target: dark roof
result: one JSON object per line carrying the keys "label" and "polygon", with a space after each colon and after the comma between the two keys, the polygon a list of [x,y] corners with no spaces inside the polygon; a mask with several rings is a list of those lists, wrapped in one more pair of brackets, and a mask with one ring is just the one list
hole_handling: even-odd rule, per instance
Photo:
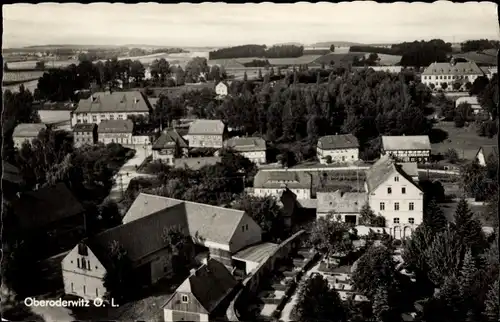
{"label": "dark roof", "polygon": [[52,223],[80,214],[84,211],[83,207],[66,186],[64,183],[59,183],[53,186],[44,187],[37,190],[24,193],[16,200],[13,203],[14,210],[18,217],[21,227],[28,229],[35,229],[44,227]]}
{"label": "dark roof", "polygon": [[226,147],[230,148],[238,152],[262,151],[266,151],[266,142],[262,138],[256,137],[237,137],[229,139],[225,143]]}
{"label": "dark roof", "polygon": [[97,92],[93,94],[87,99],[81,99],[75,112],[76,113],[90,113],[123,112],[149,112],[150,104],[146,97],[139,91],[123,91],[121,92]]}
{"label": "dark roof", "polygon": [[343,135],[333,135],[325,136],[321,137],[318,141],[318,147],[322,149],[336,149],[355,148],[359,148],[359,143],[357,139],[354,135],[350,134]]}
{"label": "dark roof", "polygon": [[98,126],[98,132],[101,133],[129,133],[133,132],[133,126],[134,126],[133,122],[129,119],[125,120],[105,120],[101,122]]}
{"label": "dark roof", "polygon": [[185,168],[185,167],[189,168],[193,170],[198,170],[205,166],[210,165],[214,165],[220,162],[221,162],[222,158],[213,156],[212,157],[208,157],[186,158],[175,158],[174,163],[176,168]]}
{"label": "dark roof", "polygon": [[188,134],[191,135],[223,135],[225,126],[222,121],[218,120],[197,119],[190,124]]}
{"label": "dark roof", "polygon": [[172,130],[167,130],[163,132],[153,145],[152,149],[158,149],[171,148],[175,146],[176,145],[180,147],[181,148],[188,148],[188,144],[178,132],[178,131],[171,129]]}
{"label": "dark roof", "polygon": [[3,160],[2,165],[2,172],[3,170],[2,176],[2,180],[4,180],[12,183],[19,184],[23,182],[23,179],[19,169],[11,164]]}
{"label": "dark roof", "polygon": [[385,151],[406,150],[431,150],[431,146],[430,141],[428,135],[422,135],[408,136],[402,135],[404,136],[382,136],[382,146]]}
{"label": "dark roof", "polygon": [[372,166],[369,170],[366,171],[366,182],[368,187],[368,191],[371,192],[378,187],[383,183],[395,172],[402,176],[412,183],[420,190],[422,189],[414,182],[410,176],[403,171],[403,166],[396,164],[394,160],[388,155],[384,155],[376,162]]}
{"label": "dark roof", "polygon": [[74,103],[70,102],[46,102],[42,104],[38,104],[37,109],[40,110],[58,110],[62,111],[67,110],[71,111],[75,110],[76,107]]}
{"label": "dark roof", "polygon": [[93,132],[97,125],[98,124],[92,123],[78,123],[73,126],[73,132]]}
{"label": "dark roof", "polygon": [[[178,288],[176,292],[191,293],[209,314],[213,312],[218,306],[231,292],[238,284],[238,282],[225,266],[221,263],[211,257],[208,261],[191,274]],[[173,298],[173,295],[165,305],[168,305]]]}
{"label": "dark roof", "polygon": [[287,187],[293,189],[311,189],[311,185],[312,179],[310,174],[299,171],[269,171],[261,170],[257,172],[254,178],[254,188],[278,189]]}

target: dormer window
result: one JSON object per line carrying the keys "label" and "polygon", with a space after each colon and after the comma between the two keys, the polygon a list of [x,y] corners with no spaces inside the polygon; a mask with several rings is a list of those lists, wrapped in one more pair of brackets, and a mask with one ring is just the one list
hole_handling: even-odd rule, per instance
{"label": "dormer window", "polygon": [[189,299],[187,295],[181,295],[181,302],[184,303],[188,303],[189,301]]}
{"label": "dormer window", "polygon": [[80,243],[79,245],[78,243],[78,254],[82,256],[88,256],[88,253],[87,248],[85,244]]}

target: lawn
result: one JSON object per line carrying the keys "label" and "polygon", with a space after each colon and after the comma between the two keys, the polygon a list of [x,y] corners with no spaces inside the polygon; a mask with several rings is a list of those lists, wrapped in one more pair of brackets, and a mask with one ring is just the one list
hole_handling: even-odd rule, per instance
{"label": "lawn", "polygon": [[[485,212],[487,211],[487,205],[473,205],[469,204],[469,207],[473,213],[476,218],[481,222],[482,226],[493,226],[492,220],[486,216]],[[458,204],[455,200],[454,202],[444,203],[440,204],[441,209],[442,209],[444,214],[449,221],[453,220],[454,214]]]}
{"label": "lawn", "polygon": [[448,149],[453,148],[458,152],[460,158],[468,160],[473,160],[479,148],[484,145],[496,145],[498,139],[496,135],[494,138],[481,137],[477,135],[475,125],[472,124],[467,127],[461,128],[456,128],[453,122],[440,122],[433,127],[442,130],[448,133],[448,138],[443,141],[443,142],[432,144],[432,151],[434,154],[439,153],[445,153]]}
{"label": "lawn", "polygon": [[312,63],[317,59],[321,57],[321,55],[302,55],[304,56],[293,58],[268,58],[269,63],[272,65],[304,65]]}

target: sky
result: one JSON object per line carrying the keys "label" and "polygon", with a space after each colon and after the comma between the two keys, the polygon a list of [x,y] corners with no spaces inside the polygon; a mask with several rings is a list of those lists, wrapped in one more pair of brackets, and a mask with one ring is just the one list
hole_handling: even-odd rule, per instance
{"label": "sky", "polygon": [[365,1],[333,3],[259,4],[226,4],[222,3],[182,4],[115,4],[97,3],[88,5],[47,3],[39,4],[16,4],[3,6],[3,47],[55,44],[109,45],[141,44],[163,46],[195,47],[230,46],[245,44],[271,44],[293,42],[308,44],[324,41],[344,41],[364,43],[392,43],[439,38],[449,42],[460,42],[470,39],[500,39],[496,4],[489,2],[454,3],[446,1],[439,1],[431,4],[421,3],[403,3],[381,4]]}

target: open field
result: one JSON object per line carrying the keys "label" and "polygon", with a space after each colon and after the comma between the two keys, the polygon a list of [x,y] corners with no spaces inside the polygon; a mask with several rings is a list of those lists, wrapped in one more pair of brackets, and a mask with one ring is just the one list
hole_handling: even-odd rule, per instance
{"label": "open field", "polygon": [[269,61],[271,65],[304,65],[312,63],[322,55],[304,55],[304,56],[293,58],[269,58],[268,61]]}
{"label": "open field", "polygon": [[11,82],[23,82],[32,80],[40,78],[43,74],[45,72],[41,71],[29,71],[15,72],[7,71],[3,73],[3,78],[2,82],[4,83]]}
{"label": "open field", "polygon": [[493,138],[481,137],[477,135],[475,126],[472,124],[467,127],[461,128],[455,128],[454,123],[452,122],[440,122],[433,127],[448,132],[448,139],[447,139],[440,143],[432,144],[432,153],[444,153],[451,148],[455,149],[458,153],[460,158],[471,160],[474,158],[480,146],[487,145],[496,145],[498,140],[497,135]]}
{"label": "open field", "polygon": [[[378,54],[377,54],[380,60],[379,64],[382,65],[388,66],[392,66],[400,62],[402,57],[403,56],[398,55]],[[368,58],[370,54],[369,52],[352,52],[350,53],[355,54],[364,55],[365,58]]]}
{"label": "open field", "polygon": [[480,52],[469,52],[457,54],[455,54],[455,57],[462,58],[467,59],[465,60],[473,61],[479,64],[485,64],[495,66],[497,65],[497,61],[496,52],[495,52],[491,50],[486,50],[488,51]]}
{"label": "open field", "polygon": [[336,52],[325,55],[320,57],[315,60],[315,63],[322,64],[329,64],[333,61],[335,66],[336,65],[340,65],[344,63],[350,63],[353,61],[354,57],[358,57],[360,58],[364,56],[364,53],[349,53],[351,52],[345,53],[337,52],[337,49]]}

